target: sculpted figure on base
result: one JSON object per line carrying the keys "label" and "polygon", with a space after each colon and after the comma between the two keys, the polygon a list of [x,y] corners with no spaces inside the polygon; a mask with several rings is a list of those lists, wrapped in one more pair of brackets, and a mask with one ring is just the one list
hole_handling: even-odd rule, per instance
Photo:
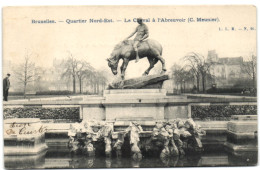
{"label": "sculpted figure on base", "polygon": [[140,42],[141,42],[149,37],[149,31],[147,25],[143,23],[142,18],[138,18],[137,21],[138,25],[139,24],[134,31],[135,32],[133,32],[124,40],[127,40],[133,36],[135,34],[136,34],[136,38],[135,36],[133,46],[136,53],[136,62],[140,61],[139,60],[138,48],[137,48]]}
{"label": "sculpted figure on base", "polygon": [[[108,65],[111,69],[113,74],[116,75],[117,73],[117,69],[120,58],[121,60],[122,58],[123,62],[120,68],[121,70],[121,77],[123,80],[125,76],[125,72],[128,65],[129,61],[134,60],[138,61],[138,60],[142,58],[147,57],[148,61],[149,61],[150,65],[143,74],[144,75],[148,75],[150,71],[158,61],[159,59],[162,64],[162,73],[166,72],[165,61],[162,57],[162,47],[160,43],[154,40],[148,39],[146,39],[149,35],[147,26],[143,24],[140,17],[138,21],[139,25],[133,33],[125,40],[116,45],[112,53],[111,54],[110,58],[107,59],[108,63]],[[134,40],[128,40],[128,38],[132,37],[135,33],[137,34]]]}

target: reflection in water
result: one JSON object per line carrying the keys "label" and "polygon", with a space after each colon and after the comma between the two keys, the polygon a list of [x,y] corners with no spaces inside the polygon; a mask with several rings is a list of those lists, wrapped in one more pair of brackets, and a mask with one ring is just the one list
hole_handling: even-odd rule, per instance
{"label": "reflection in water", "polygon": [[70,159],[72,160],[69,160],[69,168],[94,168],[94,164],[95,158],[93,157],[86,157],[85,155],[83,156],[82,154],[82,157],[74,157]]}
{"label": "reflection in water", "polygon": [[116,157],[114,168],[118,168],[123,167],[122,160],[121,156],[120,158],[119,156],[117,159]]}
{"label": "reflection in water", "polygon": [[82,168],[80,169],[89,168],[138,168],[167,167],[186,167],[209,166],[248,166],[256,165],[257,161],[257,153],[251,153],[245,154],[241,156],[236,156],[228,154],[224,152],[221,153],[217,152],[206,152],[199,155],[190,155],[188,154],[182,157],[166,157],[162,159],[158,157],[143,157],[142,159],[136,160],[129,157],[116,157],[116,153],[111,157],[90,157],[83,155],[73,155],[69,152],[66,152],[59,150],[53,151],[44,152],[35,156],[5,156],[5,167],[14,169],[17,168],[21,169],[44,168]]}
{"label": "reflection in water", "polygon": [[17,168],[22,169],[42,168],[45,168],[45,155],[47,151],[44,151],[37,155],[21,156],[5,156],[4,159],[5,166],[6,168],[15,169]]}
{"label": "reflection in water", "polygon": [[161,160],[164,166],[167,167],[176,167],[178,164],[179,160],[179,156],[174,156],[176,157],[169,157],[161,158]]}
{"label": "reflection in water", "polygon": [[109,157],[108,156],[105,160],[106,168],[111,168],[112,163],[112,159]]}
{"label": "reflection in water", "polygon": [[140,162],[139,161],[131,160],[131,167],[136,168],[140,168]]}

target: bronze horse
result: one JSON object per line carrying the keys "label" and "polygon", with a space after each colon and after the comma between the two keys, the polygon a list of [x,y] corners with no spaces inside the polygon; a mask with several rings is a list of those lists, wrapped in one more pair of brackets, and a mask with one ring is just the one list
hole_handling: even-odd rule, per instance
{"label": "bronze horse", "polygon": [[[108,63],[108,65],[111,69],[113,74],[116,75],[117,73],[117,69],[119,60],[122,58],[123,62],[120,68],[121,70],[121,77],[124,81],[125,73],[125,71],[127,67],[130,60],[135,60],[136,56],[136,54],[133,47],[133,40],[125,40],[127,41],[123,41],[116,45],[112,53],[111,52],[111,57],[107,59]],[[150,65],[147,70],[142,74],[144,75],[148,75],[150,71],[158,61],[159,60],[161,61],[162,65],[162,72],[163,74],[166,70],[165,65],[165,60],[161,57],[162,53],[162,47],[160,43],[154,40],[149,39],[139,43],[138,48],[139,57],[142,58],[147,57],[148,61],[149,61]]]}

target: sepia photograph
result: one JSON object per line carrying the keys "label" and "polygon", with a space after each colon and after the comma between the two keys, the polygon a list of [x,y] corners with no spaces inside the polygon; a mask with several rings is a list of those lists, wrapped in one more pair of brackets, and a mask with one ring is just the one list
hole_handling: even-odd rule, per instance
{"label": "sepia photograph", "polygon": [[2,8],[2,60],[3,98],[2,102],[3,126],[3,161],[5,169],[75,169],[98,168],[158,168],[181,167],[254,167],[258,165],[257,73],[257,8],[252,5],[103,5],[99,6],[7,6]]}

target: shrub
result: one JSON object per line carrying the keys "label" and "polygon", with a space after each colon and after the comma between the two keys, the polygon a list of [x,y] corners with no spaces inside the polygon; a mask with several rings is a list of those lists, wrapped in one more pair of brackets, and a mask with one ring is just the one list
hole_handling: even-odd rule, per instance
{"label": "shrub", "polygon": [[233,87],[235,88],[211,88],[207,90],[207,93],[241,93],[243,90],[243,88],[237,88]]}
{"label": "shrub", "polygon": [[68,95],[72,94],[72,91],[65,90],[63,91],[56,91],[52,90],[54,91],[40,91],[36,92],[36,95]]}
{"label": "shrub", "polygon": [[72,107],[54,108],[37,108],[29,107],[27,108],[4,108],[3,115],[4,113],[4,119],[11,117],[18,118],[31,118],[50,119],[69,119],[76,120],[80,119],[79,108],[77,107]]}
{"label": "shrub", "polygon": [[230,120],[231,116],[234,115],[256,115],[257,113],[257,106],[255,105],[212,105],[208,106],[191,106],[191,115],[193,119],[198,120]]}
{"label": "shrub", "polygon": [[25,94],[22,92],[9,92],[9,96],[23,96]]}

